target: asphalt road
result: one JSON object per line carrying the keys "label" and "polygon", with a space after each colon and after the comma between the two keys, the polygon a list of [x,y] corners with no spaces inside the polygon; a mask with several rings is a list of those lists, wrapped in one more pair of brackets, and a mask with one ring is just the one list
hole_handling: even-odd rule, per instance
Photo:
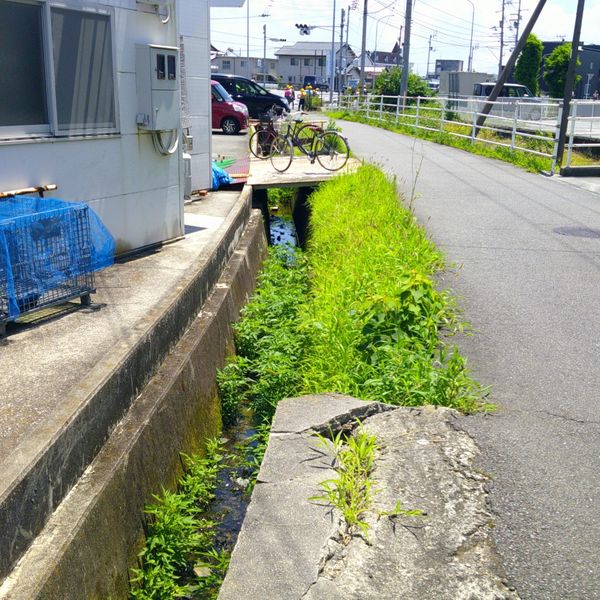
{"label": "asphalt road", "polygon": [[496,515],[494,537],[508,580],[526,600],[600,600],[600,374],[599,370],[600,342],[600,194],[567,184],[559,179],[526,173],[507,164],[359,124],[347,123],[342,126],[356,155],[380,164],[385,170],[398,176],[399,185],[409,199],[415,190],[414,212],[455,267],[444,276],[443,284],[454,289],[475,333],[459,342],[478,380],[493,387],[491,398],[500,407],[495,414],[466,417],[461,421],[483,451],[480,468],[492,476],[490,500]]}

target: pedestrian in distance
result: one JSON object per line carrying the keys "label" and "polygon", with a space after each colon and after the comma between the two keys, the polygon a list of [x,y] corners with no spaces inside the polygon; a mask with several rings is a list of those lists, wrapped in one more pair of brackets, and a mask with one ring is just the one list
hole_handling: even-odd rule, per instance
{"label": "pedestrian in distance", "polygon": [[302,111],[303,110],[305,109],[306,95],[305,89],[302,87],[299,92],[299,99],[298,110]]}
{"label": "pedestrian in distance", "polygon": [[600,98],[600,94],[598,90],[595,90],[592,96],[593,100],[598,100]]}
{"label": "pedestrian in distance", "polygon": [[293,96],[293,91],[292,87],[289,85],[285,88],[284,95],[288,103],[291,109],[292,107],[293,109],[293,101],[294,103]]}

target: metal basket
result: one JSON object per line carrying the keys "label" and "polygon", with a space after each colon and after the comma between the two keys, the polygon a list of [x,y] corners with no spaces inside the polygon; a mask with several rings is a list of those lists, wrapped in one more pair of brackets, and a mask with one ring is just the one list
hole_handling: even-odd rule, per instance
{"label": "metal basket", "polygon": [[[54,200],[48,201],[49,210],[43,210],[45,200],[15,198],[0,201],[0,335],[4,333],[6,323],[34,310],[61,303],[79,297],[84,305],[90,303],[89,293],[95,292],[91,248],[89,214],[87,206]],[[25,200],[33,200],[34,204]]]}

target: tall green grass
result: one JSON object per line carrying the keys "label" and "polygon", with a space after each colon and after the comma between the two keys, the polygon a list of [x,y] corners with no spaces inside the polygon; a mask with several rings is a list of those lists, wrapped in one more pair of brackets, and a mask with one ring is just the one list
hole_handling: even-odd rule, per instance
{"label": "tall green grass", "polygon": [[303,391],[312,393],[330,391],[346,393],[365,399],[405,405],[431,404],[449,406],[468,412],[476,409],[482,391],[468,373],[464,360],[455,347],[447,343],[447,336],[462,329],[453,300],[448,293],[438,291],[430,277],[443,267],[443,257],[428,239],[410,211],[400,203],[394,182],[373,166],[363,166],[355,173],[336,178],[311,195],[311,233],[308,254],[311,288],[300,314],[300,327],[306,346],[301,367]]}
{"label": "tall green grass", "polygon": [[462,328],[451,294],[437,290],[431,277],[444,266],[443,258],[410,212],[399,200],[394,182],[373,166],[364,166],[354,173],[340,176],[321,186],[309,199],[311,209],[310,242],[306,254],[286,248],[273,248],[260,276],[256,293],[244,310],[241,321],[235,327],[237,354],[219,375],[225,422],[233,422],[241,404],[249,404],[258,422],[269,422],[280,399],[306,393],[337,392],[398,405],[433,404],[454,407],[467,413],[481,407],[482,388],[470,377],[464,358],[447,339]]}

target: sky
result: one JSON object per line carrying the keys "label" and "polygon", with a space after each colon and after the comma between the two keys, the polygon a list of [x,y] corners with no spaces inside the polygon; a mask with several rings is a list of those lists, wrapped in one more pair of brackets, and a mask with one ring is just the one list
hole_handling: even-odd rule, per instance
{"label": "sky", "polygon": [[[429,71],[434,71],[435,59],[458,59],[464,61],[464,69],[467,69],[472,22],[473,26],[473,68],[477,71],[494,74],[498,71],[500,48],[499,26],[501,18],[502,0],[414,0],[410,54],[410,60],[416,73],[425,76],[429,54]],[[239,55],[245,55],[247,44],[247,22],[250,26],[249,44],[251,56],[263,56],[263,24],[267,26],[267,38],[285,39],[285,42],[267,40],[267,56],[271,56],[279,47],[299,41],[325,41],[331,44],[334,0],[246,0],[249,4],[249,19],[247,19],[247,7],[211,9],[211,40],[213,45],[223,52],[229,48]],[[399,36],[407,0],[368,0],[367,50],[391,50]],[[548,0],[533,31],[543,41],[568,40],[572,37],[577,0]],[[521,31],[525,26],[539,0],[505,0],[505,50],[503,56],[506,61],[515,42],[515,22],[521,4]],[[349,43],[358,55],[361,49],[363,0],[336,0],[336,41],[339,41],[339,27],[341,8],[346,9],[346,23],[348,20],[348,6],[356,5],[349,12]],[[581,38],[583,42],[600,44],[600,0],[587,0]],[[296,22],[316,26],[309,36],[300,35]]]}

